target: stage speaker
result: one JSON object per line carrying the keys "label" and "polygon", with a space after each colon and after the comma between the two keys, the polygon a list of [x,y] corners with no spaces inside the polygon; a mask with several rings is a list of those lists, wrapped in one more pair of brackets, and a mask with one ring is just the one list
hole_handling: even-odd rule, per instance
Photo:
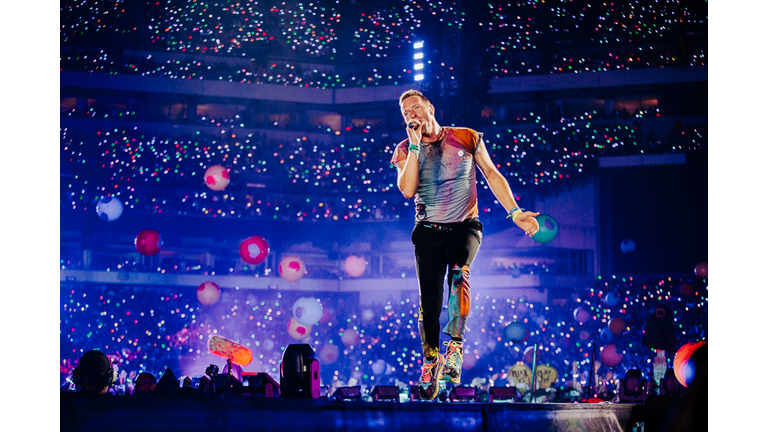
{"label": "stage speaker", "polygon": [[280,385],[268,374],[264,372],[257,373],[243,372],[243,396],[274,398],[280,396]]}
{"label": "stage speaker", "polygon": [[213,383],[214,383],[215,391],[217,395],[222,395],[227,394],[235,396],[240,396],[242,393],[242,383],[234,376],[227,373],[223,373],[215,376]]}
{"label": "stage speaker", "polygon": [[451,401],[462,400],[470,401],[474,401],[477,399],[478,389],[477,387],[461,386],[455,386],[451,392],[450,397]]}
{"label": "stage speaker", "polygon": [[375,386],[372,391],[371,395],[374,401],[389,400],[393,400],[399,403],[399,390],[397,386]]}
{"label": "stage speaker", "polygon": [[314,349],[308,344],[290,344],[283,353],[280,365],[280,391],[281,397],[293,398],[320,399],[320,383],[319,364],[315,357]]}
{"label": "stage speaker", "polygon": [[644,402],[647,396],[646,389],[647,380],[642,377],[642,372],[638,369],[631,369],[626,372],[625,378],[620,380],[620,387],[619,396],[620,402],[628,402],[633,403],[640,402]]}
{"label": "stage speaker", "polygon": [[352,387],[340,387],[333,393],[332,397],[337,400],[362,400],[361,386],[354,386]]}
{"label": "stage speaker", "polygon": [[491,402],[503,400],[512,400],[513,402],[517,400],[517,388],[515,387],[496,386],[490,388],[489,397],[489,401]]}

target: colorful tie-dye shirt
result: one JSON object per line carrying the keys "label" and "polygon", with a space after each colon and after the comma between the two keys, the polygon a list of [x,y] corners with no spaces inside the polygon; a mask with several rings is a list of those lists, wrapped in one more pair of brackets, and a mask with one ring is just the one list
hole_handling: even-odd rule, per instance
{"label": "colorful tie-dye shirt", "polygon": [[[421,150],[419,154],[419,185],[414,200],[416,207],[416,219],[420,221],[428,221],[436,223],[454,223],[478,216],[475,161],[474,156],[482,139],[482,133],[466,128],[443,127],[445,134],[442,139],[434,143],[421,143]],[[409,142],[408,138],[396,146],[390,163],[395,166],[407,158]]]}

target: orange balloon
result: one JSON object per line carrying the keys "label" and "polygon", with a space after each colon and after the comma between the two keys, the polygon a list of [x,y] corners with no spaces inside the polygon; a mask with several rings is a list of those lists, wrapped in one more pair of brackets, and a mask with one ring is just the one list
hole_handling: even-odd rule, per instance
{"label": "orange balloon", "polygon": [[705,340],[694,343],[688,343],[679,348],[673,361],[673,368],[675,376],[680,383],[686,388],[690,385],[692,377],[686,378],[684,370],[690,358],[697,349],[706,344]]}

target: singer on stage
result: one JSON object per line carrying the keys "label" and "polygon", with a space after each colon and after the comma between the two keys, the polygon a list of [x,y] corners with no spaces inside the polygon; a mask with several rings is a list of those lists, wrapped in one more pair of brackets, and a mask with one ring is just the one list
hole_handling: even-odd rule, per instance
{"label": "singer on stage", "polygon": [[[391,162],[398,170],[397,185],[406,198],[414,198],[416,223],[411,236],[413,243],[420,298],[419,328],[424,356],[419,387],[422,399],[432,400],[439,394],[439,380],[447,380],[459,384],[463,359],[463,340],[471,303],[469,278],[470,268],[481,243],[483,226],[478,219],[478,210],[475,166],[479,167],[492,191],[513,222],[531,237],[538,231],[537,213],[519,208],[507,181],[492,162],[480,133],[468,128],[440,126],[434,116],[435,108],[420,91],[410,90],[402,94],[399,101],[408,137],[396,146]],[[449,271],[448,324],[441,330],[451,337],[444,356],[440,351],[440,317],[442,306],[446,271]]]}

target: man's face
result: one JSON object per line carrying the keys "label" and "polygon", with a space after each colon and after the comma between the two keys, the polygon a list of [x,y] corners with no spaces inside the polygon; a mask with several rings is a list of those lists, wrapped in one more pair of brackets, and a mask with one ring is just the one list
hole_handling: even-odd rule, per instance
{"label": "man's face", "polygon": [[417,96],[412,96],[403,100],[401,107],[401,112],[406,123],[407,124],[412,121],[423,127],[421,129],[422,135],[429,136],[433,134],[433,121],[434,107],[430,104],[424,102]]}

